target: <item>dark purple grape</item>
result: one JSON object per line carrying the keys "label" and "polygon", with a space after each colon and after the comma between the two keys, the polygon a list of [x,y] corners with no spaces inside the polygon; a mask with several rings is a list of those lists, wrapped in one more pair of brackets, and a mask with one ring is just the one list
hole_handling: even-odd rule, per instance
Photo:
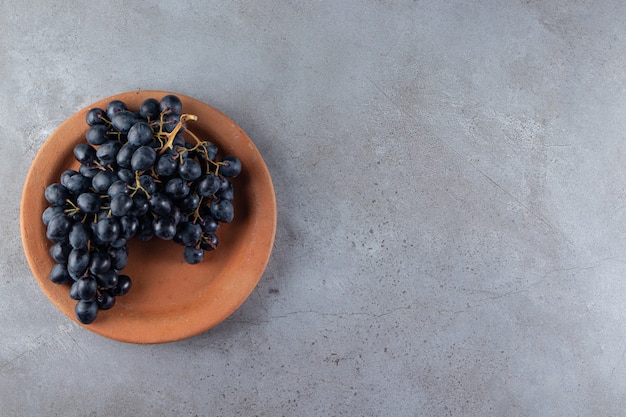
{"label": "dark purple grape", "polygon": [[93,322],[96,318],[98,313],[98,306],[95,300],[79,300],[75,307],[75,315],[78,320],[79,321],[84,324],[89,324]]}
{"label": "dark purple grape", "polygon": [[72,282],[73,280],[67,270],[67,267],[62,264],[58,263],[53,266],[50,272],[49,277],[52,282],[56,284],[64,284]]}
{"label": "dark purple grape", "polygon": [[42,219],[43,223],[47,226],[52,218],[59,214],[63,214],[64,212],[64,207],[60,206],[48,206],[44,211],[42,215]]}
{"label": "dark purple grape", "polygon": [[111,199],[110,205],[111,215],[120,217],[126,215],[130,211],[133,206],[133,200],[128,194],[120,193]]}
{"label": "dark purple grape", "polygon": [[187,246],[184,250],[184,260],[189,264],[196,264],[201,262],[204,258],[204,251],[202,248],[198,248],[191,246]]}
{"label": "dark purple grape", "polygon": [[72,248],[67,242],[58,242],[50,247],[49,252],[51,258],[56,262],[62,264],[67,264],[67,258]]}
{"label": "dark purple grape", "polygon": [[216,193],[220,189],[221,181],[219,177],[213,174],[208,174],[201,177],[197,183],[197,191],[199,195],[206,197],[210,196]]}
{"label": "dark purple grape", "polygon": [[217,220],[224,223],[228,223],[232,221],[234,217],[234,209],[231,202],[228,200],[213,200],[210,205],[211,215]]}
{"label": "dark purple grape", "polygon": [[130,191],[127,183],[120,179],[118,179],[111,184],[107,190],[107,192],[108,196],[112,198],[120,194],[130,195]]}
{"label": "dark purple grape", "polygon": [[185,217],[185,216],[180,209],[180,208],[174,205],[170,213],[169,212],[169,217],[171,217],[175,224],[178,225]]}
{"label": "dark purple grape", "polygon": [[108,131],[108,127],[102,124],[97,124],[99,125],[94,125],[90,127],[87,131],[85,136],[86,140],[89,144],[98,146],[104,143],[109,140]]}
{"label": "dark purple grape", "polygon": [[108,253],[95,251],[91,253],[89,268],[90,272],[95,275],[101,274],[107,271],[111,268],[111,259]]}
{"label": "dark purple grape", "polygon": [[157,186],[157,185],[153,176],[147,175],[142,175],[138,177],[139,183],[139,185],[150,195],[156,192]]}
{"label": "dark purple grape", "polygon": [[222,176],[218,176],[218,177],[220,181],[220,187],[218,191],[219,192],[225,190],[230,186],[230,182],[229,181],[226,177]]}
{"label": "dark purple grape", "polygon": [[83,223],[77,222],[79,223],[74,223],[69,233],[69,243],[73,249],[83,249],[87,248],[91,235],[91,230],[88,226]]}
{"label": "dark purple grape", "polygon": [[70,230],[73,223],[67,215],[62,213],[58,214],[51,218],[47,225],[46,235],[48,239],[54,242],[67,241]]}
{"label": "dark purple grape", "polygon": [[139,225],[139,223],[136,217],[128,215],[120,217],[119,219],[121,230],[120,237],[126,239],[131,239],[137,232]]}
{"label": "dark purple grape", "polygon": [[173,175],[177,170],[178,166],[178,162],[176,156],[173,156],[169,153],[165,153],[159,157],[155,165],[155,172],[160,176],[167,177]]}
{"label": "dark purple grape", "polygon": [[121,237],[111,242],[109,242],[109,246],[115,248],[120,248],[124,247],[127,243],[127,239]]}
{"label": "dark purple grape", "polygon": [[111,119],[112,125],[116,130],[123,134],[127,134],[133,125],[138,122],[142,121],[138,115],[132,112],[125,110],[121,110],[114,114]]}
{"label": "dark purple grape", "polygon": [[148,169],[153,166],[156,161],[157,156],[156,152],[152,147],[148,146],[140,146],[133,154],[131,160],[131,168],[136,171],[144,171]]}
{"label": "dark purple grape", "polygon": [[78,195],[88,191],[91,184],[91,179],[86,177],[79,173],[71,176],[65,180],[65,186],[72,195]]}
{"label": "dark purple grape", "polygon": [[146,197],[137,193],[133,198],[133,207],[128,214],[135,217],[139,217],[148,212],[149,208],[149,203]]}
{"label": "dark purple grape", "polygon": [[197,194],[193,193],[194,194],[190,194],[178,202],[178,206],[183,212],[190,213],[196,211],[200,203],[200,198]]}
{"label": "dark purple grape", "polygon": [[169,240],[173,239],[176,234],[176,224],[171,217],[157,217],[153,222],[153,229],[155,236],[163,240]]}
{"label": "dark purple grape", "polygon": [[227,156],[223,158],[219,167],[219,172],[222,176],[233,178],[239,175],[242,169],[242,166],[240,161],[237,157],[233,156]]}
{"label": "dark purple grape", "polygon": [[172,203],[170,199],[164,194],[157,192],[153,193],[149,202],[152,212],[160,216],[165,216],[169,214],[172,209]]}
{"label": "dark purple grape", "polygon": [[98,285],[104,288],[109,289],[113,288],[117,285],[118,281],[118,274],[115,269],[111,268],[104,272],[97,274],[95,278]]}
{"label": "dark purple grape", "polygon": [[110,291],[104,290],[100,291],[96,298],[97,304],[100,310],[107,310],[111,308],[115,305],[116,299],[114,295]]}
{"label": "dark purple grape", "polygon": [[109,120],[113,120],[113,115],[119,112],[127,110],[127,107],[125,103],[119,100],[112,100],[107,104],[106,109],[106,114]]}
{"label": "dark purple grape", "polygon": [[104,110],[99,108],[92,108],[87,111],[86,116],[86,120],[87,124],[91,126],[96,125],[104,125],[108,120],[106,114]]}
{"label": "dark purple grape", "polygon": [[119,150],[116,156],[116,161],[119,167],[126,168],[131,168],[131,159],[134,152],[136,151],[138,147],[130,143],[124,143]]}
{"label": "dark purple grape", "polygon": [[70,289],[69,295],[71,299],[76,300],[80,300],[77,289],[78,289],[78,281],[73,281],[71,286]]}
{"label": "dark purple grape", "polygon": [[208,158],[213,161],[215,160],[219,151],[218,147],[214,144],[209,142],[204,142],[204,146],[207,152]]}
{"label": "dark purple grape", "polygon": [[84,176],[91,179],[92,178],[99,173],[101,169],[97,166],[93,166],[81,165],[79,169],[79,173]]}
{"label": "dark purple grape", "polygon": [[179,133],[177,133],[172,144],[173,146],[177,146],[182,147],[186,145],[186,144],[183,134],[182,136],[182,132],[179,131]]}
{"label": "dark purple grape", "polygon": [[91,145],[83,143],[79,143],[74,147],[73,152],[74,156],[76,160],[83,164],[89,165],[93,163],[96,158],[96,149],[91,146]]}
{"label": "dark purple grape", "polygon": [[[172,132],[176,127],[180,121],[180,114],[176,113],[167,113],[169,114],[165,114],[162,118],[163,123],[162,126],[162,130],[166,132]],[[180,132],[184,131],[183,130],[184,126],[181,126]]]}
{"label": "dark purple grape", "polygon": [[63,186],[67,187],[67,181],[73,176],[78,174],[78,171],[72,169],[68,169],[68,170],[63,171],[60,176],[60,182]]}
{"label": "dark purple grape", "polygon": [[118,276],[118,282],[116,286],[110,292],[115,296],[122,296],[126,294],[131,289],[132,285],[132,281],[130,277],[122,274]]}
{"label": "dark purple grape", "polygon": [[183,162],[179,165],[178,172],[181,178],[186,181],[192,181],[198,179],[202,175],[202,171],[201,167],[199,163],[193,159],[189,158],[183,158]]}
{"label": "dark purple grape", "polygon": [[76,202],[77,200],[77,206],[84,212],[90,214],[96,213],[100,210],[101,200],[100,196],[95,193],[83,193],[78,196]]}
{"label": "dark purple grape", "polygon": [[179,199],[184,197],[189,194],[190,190],[189,186],[182,178],[173,178],[167,181],[164,190],[166,195],[170,197],[175,199]]}
{"label": "dark purple grape", "polygon": [[96,279],[92,276],[85,276],[77,279],[77,287],[76,292],[78,296],[81,300],[91,300],[95,298],[98,288]]}
{"label": "dark purple grape", "polygon": [[210,214],[207,214],[202,216],[202,221],[200,222],[203,232],[208,233],[212,233],[218,230],[219,226],[219,222],[213,218]]}
{"label": "dark purple grape", "polygon": [[175,242],[185,246],[195,246],[199,243],[202,233],[201,225],[188,222],[183,222],[178,225],[176,234],[174,238]]}
{"label": "dark purple grape", "polygon": [[103,242],[112,242],[118,239],[120,232],[121,228],[118,221],[113,217],[104,217],[99,219],[96,225],[96,234],[99,239]]}
{"label": "dark purple grape", "polygon": [[153,98],[148,98],[142,102],[140,106],[139,113],[141,116],[149,120],[154,120],[158,119],[160,112],[160,108],[159,101]]}
{"label": "dark purple grape", "polygon": [[118,271],[123,269],[126,265],[128,258],[128,247],[123,247],[121,248],[110,248],[108,251],[110,258],[111,256],[112,267]]}
{"label": "dark purple grape", "polygon": [[116,163],[117,155],[121,147],[121,143],[115,140],[109,140],[97,148],[96,155],[102,165],[110,165]]}
{"label": "dark purple grape", "polygon": [[153,138],[153,133],[152,129],[148,123],[142,121],[134,124],[129,130],[127,136],[128,143],[138,147],[150,144]]}
{"label": "dark purple grape", "polygon": [[201,248],[205,250],[206,251],[210,251],[216,249],[218,245],[218,238],[216,234],[214,233],[203,233],[201,240]]}
{"label": "dark purple grape", "polygon": [[96,192],[101,193],[105,193],[108,189],[118,178],[114,172],[107,169],[108,170],[102,170],[92,178],[92,187]]}
{"label": "dark purple grape", "polygon": [[69,273],[72,278],[77,279],[81,277],[84,274],[88,267],[90,262],[90,255],[87,249],[73,249],[68,256],[68,260],[67,267]]}
{"label": "dark purple grape", "polygon": [[182,109],[182,103],[179,97],[175,95],[170,94],[165,96],[161,100],[159,104],[161,113],[162,112],[177,113],[181,113]]}
{"label": "dark purple grape", "polygon": [[217,197],[223,200],[233,201],[234,197],[234,189],[230,182],[226,188],[220,188],[216,194]]}
{"label": "dark purple grape", "polygon": [[130,169],[124,168],[120,168],[117,173],[118,178],[128,184],[132,184],[134,182],[135,178],[135,173]]}
{"label": "dark purple grape", "polygon": [[55,183],[48,186],[45,190],[44,195],[46,199],[49,203],[54,205],[61,206],[65,205],[66,201],[70,196],[70,192],[62,184]]}

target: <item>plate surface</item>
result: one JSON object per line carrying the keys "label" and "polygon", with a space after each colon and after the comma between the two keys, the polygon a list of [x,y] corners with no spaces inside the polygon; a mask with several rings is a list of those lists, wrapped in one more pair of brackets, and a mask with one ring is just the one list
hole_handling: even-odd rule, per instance
{"label": "plate surface", "polygon": [[[73,321],[102,336],[121,341],[135,343],[163,343],[182,339],[204,332],[224,320],[240,306],[255,288],[265,269],[271,253],[276,229],[276,206],[274,190],[269,172],[259,152],[247,135],[229,118],[214,108],[195,99],[179,94],[160,91],[139,91],[119,94],[94,103],[71,116],[46,140],[33,162],[26,179],[22,196],[20,217],[22,241],[27,259],[35,278],[44,292],[56,307]],[[115,99],[124,101],[130,109],[137,110],[143,100],[152,97],[158,100],[166,94],[176,94],[183,103],[183,113],[198,115],[198,120],[187,122],[188,129],[201,138],[215,143],[220,148],[220,155],[235,155],[242,161],[243,172],[233,180],[235,217],[232,223],[221,225],[218,231],[219,245],[215,251],[205,253],[204,261],[195,265],[186,264],[182,257],[183,247],[172,242],[155,238],[148,242],[142,242],[135,239],[129,242],[129,261],[123,272],[132,278],[133,285],[129,293],[117,298],[116,304],[112,309],[100,312],[93,323],[83,326],[74,316],[75,301],[69,298],[69,286],[54,284],[49,279],[49,273],[54,263],[48,252],[51,244],[46,237],[46,228],[40,217],[48,204],[44,197],[44,190],[51,183],[59,183],[62,171],[79,166],[72,155],[75,144],[85,141],[84,136],[88,126],[85,121],[86,110],[95,107],[105,108],[108,102]]]}

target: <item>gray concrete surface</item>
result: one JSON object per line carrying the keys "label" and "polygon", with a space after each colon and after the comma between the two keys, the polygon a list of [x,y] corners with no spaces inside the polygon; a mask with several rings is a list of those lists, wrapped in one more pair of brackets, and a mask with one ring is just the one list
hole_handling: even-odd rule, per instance
{"label": "gray concrete surface", "polygon": [[[343,1],[121,2],[6,0],[0,3],[1,226],[0,253],[0,416],[624,416],[626,407],[626,3],[619,1]],[[275,248],[261,283],[242,307],[223,323],[202,335],[171,344],[140,346],[111,341],[73,324],[47,300],[29,271],[19,238],[19,203],[29,164],[48,135],[67,117],[88,104],[117,92],[157,88],[194,96],[222,110],[244,128],[264,156],[276,188],[279,217]]]}

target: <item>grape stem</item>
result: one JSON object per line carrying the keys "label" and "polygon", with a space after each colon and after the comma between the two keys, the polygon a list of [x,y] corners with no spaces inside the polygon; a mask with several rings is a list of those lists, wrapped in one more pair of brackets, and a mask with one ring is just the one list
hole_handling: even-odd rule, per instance
{"label": "grape stem", "polygon": [[202,222],[203,220],[203,219],[200,214],[200,209],[202,206],[203,201],[204,197],[202,196],[201,195],[199,201],[198,205],[195,210],[191,213],[190,212],[190,216],[193,216],[193,220],[192,223],[196,223],[198,220],[199,218]]}
{"label": "grape stem", "polygon": [[161,155],[168,149],[172,149],[175,138],[178,133],[186,121],[190,120],[195,121],[198,119],[197,116],[189,114],[182,114],[179,121],[175,127],[170,133],[166,134],[167,140],[160,152]]}
{"label": "grape stem", "polygon": [[[219,167],[222,163],[214,161],[208,157],[208,153],[206,147],[205,142],[200,139],[191,131],[187,128],[186,132],[191,138],[195,140],[196,144],[193,148],[189,149],[189,151],[197,150],[199,149],[205,156],[206,161],[214,165],[215,166],[215,170],[213,173],[218,176]],[[206,173],[211,173],[208,165],[207,167]]]}
{"label": "grape stem", "polygon": [[145,193],[147,198],[150,199],[151,197],[147,190],[143,187],[142,186],[139,179],[140,175],[140,171],[136,171],[135,174],[135,186],[130,188],[134,190],[131,194],[131,198],[132,197],[140,190],[141,190]]}

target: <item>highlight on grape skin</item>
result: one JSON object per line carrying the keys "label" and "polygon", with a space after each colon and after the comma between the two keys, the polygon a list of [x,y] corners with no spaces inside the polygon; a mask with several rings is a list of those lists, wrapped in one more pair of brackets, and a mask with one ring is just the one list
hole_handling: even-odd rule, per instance
{"label": "highlight on grape skin", "polygon": [[242,166],[237,156],[227,155],[218,160],[219,150],[216,145],[197,136],[187,124],[196,120],[198,116],[183,113],[182,101],[175,95],[169,94],[160,99],[150,98],[143,101],[138,109],[131,109],[121,100],[110,100],[105,109],[95,108],[87,110],[85,141],[76,145],[72,152],[80,168],[65,170],[57,183],[50,184],[43,193],[49,205],[41,215],[50,245],[50,256],[55,263],[50,272],[50,280],[56,284],[68,286],[68,297],[76,301],[75,316],[84,325],[95,321],[100,311],[114,308],[116,299],[131,290],[132,278],[122,272],[129,257],[127,242],[134,238],[145,241],[155,238],[172,241],[181,246],[181,257],[187,264],[201,264],[211,251],[218,249],[218,231],[221,224],[234,221],[234,188],[231,180],[240,174]]}

